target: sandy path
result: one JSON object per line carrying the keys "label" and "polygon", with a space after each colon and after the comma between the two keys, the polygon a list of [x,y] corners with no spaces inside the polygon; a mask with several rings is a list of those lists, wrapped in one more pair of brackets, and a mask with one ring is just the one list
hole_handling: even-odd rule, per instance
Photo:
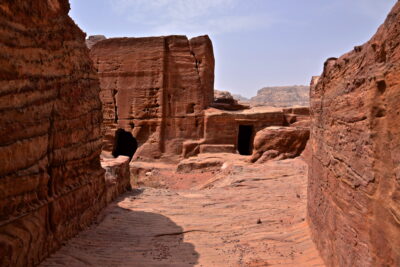
{"label": "sandy path", "polygon": [[310,238],[305,218],[306,210],[306,165],[299,159],[294,159],[258,165],[235,166],[223,178],[209,185],[207,189],[195,190],[172,190],[147,188],[140,192],[132,192],[125,195],[104,210],[102,221],[72,239],[60,250],[45,261],[41,266],[228,266],[324,266]]}

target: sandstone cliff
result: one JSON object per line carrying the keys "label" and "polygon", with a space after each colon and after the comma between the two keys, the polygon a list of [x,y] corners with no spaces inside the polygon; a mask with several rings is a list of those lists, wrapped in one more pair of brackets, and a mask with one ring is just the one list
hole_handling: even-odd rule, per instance
{"label": "sandstone cliff", "polygon": [[308,214],[314,238],[319,249],[328,266],[400,266],[400,115],[399,111],[400,93],[400,3],[398,2],[376,34],[370,41],[337,59],[332,58],[326,61],[322,77],[314,79],[311,92],[311,110],[312,122],[310,147],[313,151],[312,161],[309,172]]}
{"label": "sandstone cliff", "polygon": [[257,96],[251,98],[249,103],[253,106],[267,106],[280,107],[303,106],[309,106],[309,86],[282,86],[280,87],[267,87],[263,88],[258,91]]}
{"label": "sandstone cliff", "polygon": [[209,106],[213,99],[214,75],[214,61],[212,44],[208,36],[201,36],[189,40],[184,36],[167,36],[165,37],[133,38],[117,38],[109,39],[99,42],[93,46],[90,53],[99,75],[101,88],[101,98],[103,103],[105,140],[104,141],[104,150],[111,150],[114,137],[115,130],[121,128],[133,134],[137,139],[140,146],[135,157],[144,158],[157,158],[163,155],[180,155],[182,151],[182,144],[184,140],[201,138],[203,134],[203,110]]}
{"label": "sandstone cliff", "polygon": [[76,234],[81,228],[90,223],[104,203],[104,172],[100,165],[101,135],[100,125],[102,118],[99,86],[96,73],[91,63],[85,43],[85,35],[68,16],[69,4],[67,0],[1,0],[0,5],[0,194],[0,266],[33,266],[61,245],[64,240]]}

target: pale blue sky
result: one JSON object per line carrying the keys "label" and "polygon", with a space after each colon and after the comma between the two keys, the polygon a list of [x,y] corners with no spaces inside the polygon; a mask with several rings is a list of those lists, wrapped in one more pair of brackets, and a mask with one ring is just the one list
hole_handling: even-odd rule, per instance
{"label": "pale blue sky", "polygon": [[89,35],[102,34],[108,37],[119,37],[124,36],[133,37],[181,34],[191,37],[208,33],[213,42],[216,61],[216,81],[215,88],[241,94],[248,97],[255,95],[258,89],[267,86],[303,84],[309,84],[312,75],[320,75],[324,60],[329,57],[337,57],[368,40],[382,23],[396,0],[71,0],[71,15],[79,26]]}

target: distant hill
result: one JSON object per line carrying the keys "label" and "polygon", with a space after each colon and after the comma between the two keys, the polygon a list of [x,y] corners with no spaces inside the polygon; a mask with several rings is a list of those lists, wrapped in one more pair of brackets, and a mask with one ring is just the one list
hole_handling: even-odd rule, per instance
{"label": "distant hill", "polygon": [[251,100],[239,94],[232,94],[233,98],[239,101],[240,102],[248,102]]}
{"label": "distant hill", "polygon": [[309,86],[300,86],[296,85],[294,86],[287,86],[267,87],[263,88],[258,91],[257,96],[251,98],[250,101],[251,106],[270,106],[279,107],[302,106],[309,106]]}

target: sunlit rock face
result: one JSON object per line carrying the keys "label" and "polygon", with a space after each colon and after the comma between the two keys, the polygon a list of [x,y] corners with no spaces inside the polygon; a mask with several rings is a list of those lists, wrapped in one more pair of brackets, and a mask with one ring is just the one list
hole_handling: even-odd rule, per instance
{"label": "sunlit rock face", "polygon": [[104,204],[104,172],[100,165],[99,155],[101,150],[101,126],[102,116],[97,75],[92,65],[85,43],[85,36],[68,15],[70,6],[67,0],[1,0],[0,5],[0,172],[0,266],[32,266],[37,264],[52,251],[59,247],[64,240],[74,235],[83,227],[89,224]]}
{"label": "sunlit rock face", "polygon": [[111,152],[116,129],[120,128],[132,133],[139,143],[139,148],[135,155],[136,158],[148,159],[157,158],[167,155],[180,155],[182,151],[182,145],[185,140],[203,138],[204,109],[208,107],[213,100],[214,76],[214,60],[212,44],[208,36],[201,36],[188,40],[186,36],[167,36],[165,37],[133,38],[114,38],[98,42],[91,49],[90,54],[99,73],[104,116],[104,149]]}
{"label": "sunlit rock face", "polygon": [[312,121],[310,146],[313,154],[309,172],[308,201],[308,216],[315,242],[328,266],[400,266],[400,114],[399,110],[400,92],[400,3],[397,3],[382,26],[370,41],[337,59],[327,59],[322,77],[314,79],[311,91],[311,113]]}

